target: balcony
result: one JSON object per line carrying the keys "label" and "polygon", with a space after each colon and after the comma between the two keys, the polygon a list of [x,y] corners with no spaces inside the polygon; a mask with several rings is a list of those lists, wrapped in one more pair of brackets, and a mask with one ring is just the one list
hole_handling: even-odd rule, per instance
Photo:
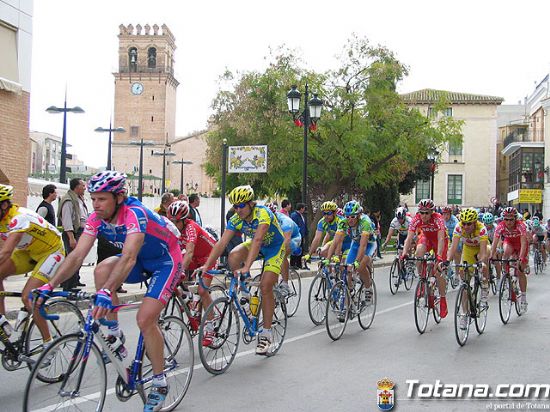
{"label": "balcony", "polygon": [[174,75],[173,68],[169,67],[160,67],[158,66],[154,68],[148,68],[147,66],[143,66],[139,65],[141,66],[137,66],[136,70],[130,71],[130,66],[119,66],[119,73],[144,74],[156,74],[158,73]]}
{"label": "balcony", "polygon": [[544,142],[544,130],[537,130],[517,129],[510,133],[505,137],[503,147],[507,147],[510,143],[525,142]]}

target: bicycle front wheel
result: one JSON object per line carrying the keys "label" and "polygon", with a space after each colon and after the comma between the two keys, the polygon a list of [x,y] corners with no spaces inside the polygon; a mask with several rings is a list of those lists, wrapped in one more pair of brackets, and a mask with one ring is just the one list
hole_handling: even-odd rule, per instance
{"label": "bicycle front wheel", "polygon": [[[200,358],[202,363],[206,370],[212,374],[222,374],[227,370],[235,358],[239,344],[240,334],[240,328],[239,317],[237,312],[229,298],[225,297],[221,297],[213,301],[211,305],[206,310],[200,325],[198,345]],[[211,343],[206,346],[204,345],[205,335],[209,335],[205,332],[206,325],[209,321],[212,327]]]}
{"label": "bicycle front wheel", "polygon": [[[512,305],[513,303],[512,296],[513,292],[511,287],[511,283],[510,276],[504,276],[501,280],[499,294],[499,312],[501,320],[503,324],[507,324],[510,318]],[[517,300],[516,297],[514,296],[514,300]]]}
{"label": "bicycle front wheel", "polygon": [[328,299],[326,305],[326,310],[325,323],[327,332],[330,338],[334,340],[338,340],[343,335],[349,318],[350,304],[350,297],[348,289],[345,286],[341,280],[333,286],[329,292]]}
{"label": "bicycle front wheel", "polygon": [[414,307],[415,324],[417,329],[420,334],[422,334],[426,331],[428,320],[429,313],[428,292],[428,288],[424,280],[420,279],[415,290]]}
{"label": "bicycle front wheel", "polygon": [[374,319],[376,311],[377,303],[377,297],[376,286],[373,278],[371,288],[367,288],[362,284],[359,293],[358,306],[357,310],[358,314],[358,321],[361,328],[365,330],[370,327]]}
{"label": "bicycle front wheel", "polygon": [[414,266],[413,262],[408,262],[408,266],[407,264],[404,265],[403,272],[404,278],[403,282],[406,290],[410,290],[412,287],[415,275],[414,272]]}
{"label": "bicycle front wheel", "polygon": [[488,306],[487,302],[483,303],[481,301],[481,288],[478,283],[475,288],[475,297],[476,311],[475,324],[478,334],[482,334],[484,332],[487,322]]}
{"label": "bicycle front wheel", "polygon": [[457,296],[455,307],[455,335],[457,342],[460,346],[464,346],[468,338],[469,333],[470,317],[471,310],[470,309],[470,303],[468,293],[468,286],[465,284],[463,284],[458,291]]}
{"label": "bicycle front wheel", "polygon": [[[53,300],[46,303],[44,307],[47,313],[51,315],[56,314],[60,319],[46,321],[51,338],[54,340],[61,336],[79,332],[82,328],[84,323],[84,319],[81,312],[75,304],[66,300]],[[25,356],[36,361],[43,349],[43,338],[33,318],[30,323],[25,340]],[[60,379],[59,375],[49,375],[42,371],[36,377],[46,383],[51,383]],[[33,368],[34,362],[28,362],[27,365],[30,370]]]}
{"label": "bicycle front wheel", "polygon": [[[84,356],[85,340],[82,334],[76,333],[63,336],[57,340],[44,351],[38,359],[27,381],[23,403],[23,411],[44,410],[66,410],[101,411],[104,405],[107,385],[106,369],[100,350],[94,342],[91,346],[88,356]],[[38,375],[45,372],[49,376],[59,376],[60,380],[45,385]]]}
{"label": "bicycle front wheel", "polygon": [[321,325],[325,319],[326,313],[326,306],[327,298],[326,296],[328,292],[326,279],[323,274],[318,274],[313,279],[309,288],[308,301],[308,310],[310,318],[316,326]]}
{"label": "bicycle front wheel", "polygon": [[389,278],[389,284],[390,292],[394,295],[397,293],[401,279],[401,272],[399,269],[399,259],[395,258],[390,269]]}
{"label": "bicycle front wheel", "polygon": [[[166,318],[159,320],[159,327],[163,335],[164,349],[164,371],[169,388],[169,391],[163,406],[160,411],[167,412],[172,410],[178,406],[184,397],[190,384],[193,372],[194,360],[194,354],[192,338],[188,328],[179,316],[171,316]],[[142,366],[138,380],[141,381],[152,377],[153,373],[152,367],[150,362],[143,351]],[[141,397],[144,402],[146,401],[146,394],[151,386],[151,381],[148,381],[146,385],[139,384],[137,387]]]}
{"label": "bicycle front wheel", "polygon": [[290,293],[286,299],[286,307],[287,315],[290,319],[297,311],[301,298],[301,278],[298,272],[294,269],[289,269],[289,279],[288,283],[290,288]]}

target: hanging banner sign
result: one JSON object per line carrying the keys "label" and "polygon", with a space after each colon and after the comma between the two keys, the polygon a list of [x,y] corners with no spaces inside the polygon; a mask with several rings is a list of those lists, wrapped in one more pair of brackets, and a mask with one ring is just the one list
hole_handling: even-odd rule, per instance
{"label": "hanging banner sign", "polygon": [[228,146],[228,173],[267,173],[267,145],[260,145],[256,146]]}

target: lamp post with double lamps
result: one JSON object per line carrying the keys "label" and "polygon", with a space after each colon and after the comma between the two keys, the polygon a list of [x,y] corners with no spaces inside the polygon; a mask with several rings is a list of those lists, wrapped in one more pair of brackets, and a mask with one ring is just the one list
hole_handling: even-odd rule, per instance
{"label": "lamp post with double lamps", "polygon": [[122,127],[120,127],[112,128],[112,123],[110,119],[109,128],[97,127],[94,132],[107,132],[109,133],[108,140],[108,146],[107,161],[106,170],[111,170],[112,168],[112,133],[122,133],[127,131]]}
{"label": "lamp post with double lamps", "polygon": [[430,197],[435,203],[434,194],[434,185],[436,165],[437,161],[437,157],[439,153],[436,149],[431,149],[427,156],[429,161],[430,161],[430,170],[431,178]]}
{"label": "lamp post with double lamps", "polygon": [[183,174],[183,168],[186,163],[188,165],[194,163],[190,161],[184,161],[183,158],[180,160],[176,160],[171,162],[174,164],[179,164],[181,165],[180,184],[180,194],[184,194],[183,190],[184,182],[183,184],[184,179]]}
{"label": "lamp post with double lamps", "polygon": [[303,127],[304,136],[303,157],[302,195],[302,203],[307,206],[307,164],[308,142],[308,131],[315,131],[317,127],[316,123],[320,119],[323,103],[314,92],[312,100],[308,100],[309,96],[309,90],[308,85],[306,82],[304,97],[304,111],[299,115],[301,94],[297,89],[297,85],[293,85],[291,89],[287,94],[288,111],[292,114],[294,122],[298,127]]}
{"label": "lamp post with double lamps", "polygon": [[50,106],[45,110],[49,113],[63,113],[63,123],[62,140],[61,149],[60,170],[59,183],[67,183],[66,172],[66,159],[67,155],[66,151],[67,145],[66,131],[67,127],[67,112],[76,113],[84,113],[84,111],[81,107],[77,106],[68,108],[67,103],[66,92],[65,97],[63,109],[55,106]]}
{"label": "lamp post with double lamps", "polygon": [[139,145],[140,147],[139,171],[138,184],[138,198],[141,202],[143,195],[143,146],[153,146],[155,142],[149,141],[144,141],[142,137],[139,141],[132,141],[128,144],[133,145]]}
{"label": "lamp post with double lamps", "polygon": [[161,195],[165,193],[166,189],[166,156],[176,156],[176,153],[170,151],[166,151],[167,146],[170,150],[170,145],[164,145],[163,150],[162,152],[153,152],[153,156],[162,156],[163,160],[162,176]]}

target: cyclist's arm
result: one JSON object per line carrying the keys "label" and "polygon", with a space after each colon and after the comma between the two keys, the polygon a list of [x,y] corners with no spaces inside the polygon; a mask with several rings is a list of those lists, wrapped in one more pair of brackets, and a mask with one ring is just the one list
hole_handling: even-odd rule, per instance
{"label": "cyclist's arm", "polygon": [[49,284],[54,288],[61,284],[65,280],[69,279],[82,264],[85,258],[93,246],[96,238],[95,236],[91,236],[84,233],[80,238],[74,250],[68,255],[60,266],[55,275],[50,281]]}
{"label": "cyclist's arm", "polygon": [[447,233],[446,229],[442,229],[438,231],[438,255],[441,256],[442,256],[444,247],[445,247],[445,240],[447,237]]}
{"label": "cyclist's arm", "polygon": [[137,257],[143,245],[145,234],[143,233],[134,233],[126,236],[126,237],[123,247],[121,256],[115,265],[103,287],[103,288],[115,291],[125,280],[137,261]]}
{"label": "cyclist's arm", "polygon": [[488,240],[481,240],[480,243],[480,248],[478,254],[478,261],[482,262],[486,262],[486,261],[488,257]]}
{"label": "cyclist's arm", "polygon": [[315,234],[314,238],[309,249],[309,255],[313,255],[317,249],[322,239],[323,232],[318,230],[317,230]]}
{"label": "cyclist's arm", "polygon": [[356,257],[356,261],[359,262],[366,256],[366,249],[368,241],[371,235],[371,232],[362,232],[360,239],[359,247],[358,252]]}
{"label": "cyclist's arm", "polygon": [[7,239],[2,246],[0,250],[0,265],[4,264],[11,256],[17,245],[23,237],[24,232],[13,232],[9,234]]}
{"label": "cyclist's arm", "polygon": [[331,236],[330,232],[327,232],[324,237],[322,242],[322,246],[323,246],[331,240],[332,240],[332,236]]}
{"label": "cyclist's arm", "polygon": [[337,252],[341,252],[341,247],[343,243],[343,240],[345,236],[344,233],[338,232],[334,235],[334,239],[330,246],[328,251],[327,254],[327,259],[329,259]]}
{"label": "cyclist's arm", "polygon": [[384,246],[387,245],[387,244],[391,238],[393,234],[394,230],[394,228],[390,226],[389,231],[388,229],[388,234],[385,241],[384,242]]}
{"label": "cyclist's arm", "polygon": [[183,270],[187,270],[193,258],[195,246],[195,243],[188,242],[186,245],[185,252],[182,264]]}
{"label": "cyclist's arm", "polygon": [[528,247],[528,243],[527,239],[525,235],[523,235],[520,237],[521,245],[519,258],[522,259],[526,256],[526,252]]}
{"label": "cyclist's arm", "polygon": [[225,250],[226,247],[235,234],[235,231],[227,228],[218,242],[214,246],[206,262],[203,266],[203,268],[209,268],[213,266],[213,265]]}
{"label": "cyclist's arm", "polygon": [[454,260],[454,256],[457,251],[460,241],[460,236],[453,236],[453,238],[450,250],[448,256],[447,260],[451,262]]}
{"label": "cyclist's arm", "polygon": [[244,265],[242,269],[239,270],[244,273],[249,272],[251,267],[253,263],[256,259],[260,251],[263,240],[269,229],[270,224],[264,223],[259,224],[251,243],[251,246]]}

